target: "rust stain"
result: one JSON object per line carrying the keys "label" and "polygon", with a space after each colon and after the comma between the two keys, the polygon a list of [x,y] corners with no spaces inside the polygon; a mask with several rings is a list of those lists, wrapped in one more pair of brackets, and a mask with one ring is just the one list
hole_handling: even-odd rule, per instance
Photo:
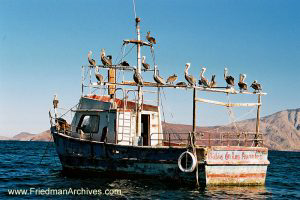
{"label": "rust stain", "polygon": [[267,173],[248,173],[246,174],[207,174],[207,177],[210,178],[265,178],[266,174]]}
{"label": "rust stain", "polygon": [[247,161],[218,161],[220,162],[212,161],[206,161],[207,165],[268,165],[271,163],[267,160],[258,161],[256,160],[249,160]]}
{"label": "rust stain", "polygon": [[244,151],[252,151],[263,152],[267,153],[268,151],[268,149],[264,147],[247,147],[231,146],[212,146],[211,149],[214,150],[229,150]]}

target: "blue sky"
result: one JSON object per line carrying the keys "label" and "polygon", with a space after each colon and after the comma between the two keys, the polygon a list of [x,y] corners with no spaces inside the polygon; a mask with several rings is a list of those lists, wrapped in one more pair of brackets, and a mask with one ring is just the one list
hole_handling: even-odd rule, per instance
{"label": "blue sky", "polygon": [[[263,98],[262,116],[281,110],[299,107],[300,41],[300,2],[289,0],[256,0],[242,1],[220,0],[194,1],[164,0],[142,1],[136,0],[137,15],[142,18],[141,31],[143,40],[148,29],[157,40],[155,48],[156,59],[162,76],[166,77],[174,73],[179,74],[179,79],[183,81],[183,71],[186,61],[191,63],[190,73],[198,77],[202,65],[207,67],[206,77],[216,74],[218,85],[225,84],[222,78],[224,66],[228,66],[230,73],[237,78],[240,73],[247,73],[246,82],[250,83],[255,79],[262,83],[264,91],[269,94]],[[80,96],[81,65],[87,64],[87,54],[89,50],[95,52],[94,56],[99,61],[100,49],[105,48],[115,59],[119,54],[122,40],[135,37],[133,8],[131,0],[113,0],[107,1],[95,0],[49,0],[45,1],[35,0],[0,0],[0,88],[1,92],[0,105],[0,135],[10,136],[22,131],[38,133],[49,128],[48,110],[52,107],[53,94],[57,93],[60,99],[60,106],[66,108],[76,104]],[[191,124],[191,92],[185,91],[176,92],[165,89],[166,95],[164,106],[166,121]],[[198,125],[226,124],[228,120],[227,112],[224,108],[201,104],[198,121]],[[230,97],[232,101],[249,101],[249,97]],[[241,110],[236,109],[236,118],[243,116]],[[217,95],[216,99],[226,100],[226,95]],[[143,54],[150,58],[149,50],[143,49]],[[201,93],[200,97],[215,97]],[[250,112],[245,118],[252,117],[254,113]],[[133,63],[133,57],[129,57],[128,62]],[[250,101],[256,101],[255,97],[250,97]]]}

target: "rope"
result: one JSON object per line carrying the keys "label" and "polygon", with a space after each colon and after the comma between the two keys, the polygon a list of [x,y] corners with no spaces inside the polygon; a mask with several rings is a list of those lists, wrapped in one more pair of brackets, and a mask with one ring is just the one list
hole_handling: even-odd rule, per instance
{"label": "rope", "polygon": [[47,152],[49,147],[50,141],[52,139],[51,137],[48,141],[48,143],[46,147],[42,157],[39,164],[40,166]]}
{"label": "rope", "polygon": [[[237,125],[236,124],[236,120],[234,119],[235,117],[233,111],[231,107],[227,107],[227,109],[230,120],[229,122],[231,122],[234,126],[237,132],[239,131]],[[230,103],[229,95],[227,93],[227,103]]]}
{"label": "rope", "polygon": [[156,61],[155,56],[154,49],[152,45],[150,48],[153,61],[155,67],[156,64],[155,59]]}
{"label": "rope", "polygon": [[66,112],[59,117],[61,117],[65,116],[67,113],[71,111],[74,107],[78,106],[79,103],[76,104],[76,105],[72,107]]}
{"label": "rope", "polygon": [[136,13],[135,0],[133,0],[133,4],[134,12],[135,20],[137,17]]}
{"label": "rope", "polygon": [[135,46],[134,44],[125,55],[120,59],[118,63],[120,63],[122,60],[124,58],[130,53]]}
{"label": "rope", "polygon": [[[120,55],[123,55],[123,51],[124,47],[126,44],[122,44],[121,47],[121,51],[115,59],[114,64],[116,64],[118,59],[119,59]],[[122,59],[121,60],[122,62]]]}
{"label": "rope", "polygon": [[[170,114],[171,118],[174,119],[174,116],[172,111],[171,113],[166,105],[167,108],[166,109]],[[165,93],[164,88],[162,88],[163,92],[162,92],[165,100],[167,103],[167,99]]]}
{"label": "rope", "polygon": [[[177,140],[181,140],[181,139],[180,135],[171,128],[169,132],[168,130],[168,134],[172,134],[175,138]],[[166,125],[165,112],[165,110],[163,104],[162,98],[160,98],[161,100],[160,104],[161,102],[161,104],[163,116],[163,120],[165,125]],[[162,93],[164,97],[165,100],[167,101],[165,93],[164,88],[162,88],[163,92]],[[173,115],[171,111],[170,113],[172,118],[173,118]],[[158,95],[162,96],[161,93]]]}

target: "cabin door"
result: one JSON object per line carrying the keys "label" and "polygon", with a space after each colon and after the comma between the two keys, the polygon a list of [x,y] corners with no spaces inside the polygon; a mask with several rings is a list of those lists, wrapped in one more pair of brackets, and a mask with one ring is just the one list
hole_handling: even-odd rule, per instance
{"label": "cabin door", "polygon": [[141,117],[141,135],[143,139],[143,146],[148,146],[150,142],[150,115],[148,114],[142,114]]}

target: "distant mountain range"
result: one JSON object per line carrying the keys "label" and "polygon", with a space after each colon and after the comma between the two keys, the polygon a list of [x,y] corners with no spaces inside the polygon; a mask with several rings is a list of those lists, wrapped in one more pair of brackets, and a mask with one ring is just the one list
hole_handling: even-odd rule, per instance
{"label": "distant mountain range", "polygon": [[[263,133],[264,145],[270,149],[275,150],[281,150],[300,151],[300,108],[296,109],[291,109],[280,111],[270,115],[261,118],[260,123],[260,132]],[[255,131],[256,123],[256,119],[249,119],[247,120],[239,121],[234,124],[230,124],[226,126],[199,127],[196,128],[200,131],[206,131],[217,130],[221,132],[237,129],[241,131]],[[164,123],[163,126],[164,131],[171,132],[187,132],[192,130],[192,125],[187,125]]]}
{"label": "distant mountain range", "polygon": [[26,132],[22,132],[16,135],[11,138],[2,136],[0,136],[0,140],[4,140],[21,141],[52,141],[50,131],[48,130],[38,134],[33,134]]}
{"label": "distant mountain range", "polygon": [[[260,122],[261,131],[264,135],[264,145],[271,149],[276,150],[283,150],[300,151],[300,108],[296,109],[291,109],[278,112],[261,118],[261,124]],[[198,130],[206,131],[219,129],[217,130],[221,131],[232,130],[237,128],[244,131],[254,131],[255,127],[256,119],[250,119],[241,121],[225,126],[201,127],[197,127]],[[33,134],[25,132],[20,133],[11,138],[1,136],[0,140],[7,140],[30,141],[51,141],[51,136],[49,130],[48,130],[38,134]],[[163,123],[163,127],[164,131],[169,132],[187,132],[192,130],[192,126],[190,125]]]}

